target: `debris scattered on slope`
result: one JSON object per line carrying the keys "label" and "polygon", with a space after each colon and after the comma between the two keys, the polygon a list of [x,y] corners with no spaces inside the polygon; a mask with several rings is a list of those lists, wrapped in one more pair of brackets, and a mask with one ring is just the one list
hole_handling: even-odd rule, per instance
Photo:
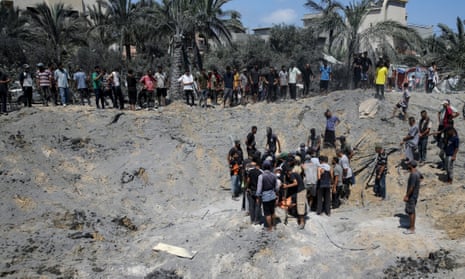
{"label": "debris scattered on slope", "polygon": [[437,273],[441,272],[445,274],[449,271],[457,267],[454,259],[449,255],[449,251],[443,249],[437,250],[439,251],[429,253],[428,257],[415,259],[403,257],[398,258],[395,266],[391,266],[384,270],[385,278],[406,278],[404,277],[420,278],[424,276],[428,277],[432,273]]}
{"label": "debris scattered on slope", "polygon": [[145,279],[182,279],[183,277],[177,274],[176,271],[172,270],[159,269],[161,270],[157,270],[153,271],[145,276]]}
{"label": "debris scattered on slope", "polygon": [[107,125],[109,125],[114,124],[118,122],[119,118],[123,115],[125,114],[122,112],[117,114],[113,117],[112,121]]}
{"label": "debris scattered on slope", "polygon": [[133,222],[126,216],[122,216],[124,217],[119,217],[112,220],[112,222],[114,222],[121,226],[128,228],[130,230],[135,231],[137,230],[137,226],[133,224]]}

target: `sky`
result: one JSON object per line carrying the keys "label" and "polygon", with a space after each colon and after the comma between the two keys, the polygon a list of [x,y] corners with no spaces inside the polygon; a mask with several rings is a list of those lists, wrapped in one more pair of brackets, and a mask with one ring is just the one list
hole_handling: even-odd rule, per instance
{"label": "sky", "polygon": [[[311,11],[305,6],[306,0],[232,0],[223,6],[225,10],[230,9],[235,10],[241,13],[244,26],[248,28],[250,33],[252,33],[251,29],[258,27],[267,27],[278,24],[289,24],[298,26],[302,26],[301,18],[305,14]],[[456,20],[458,16],[465,21],[465,0],[409,0],[407,4],[407,12],[408,16],[407,20],[409,24],[426,25],[430,25],[434,26],[434,30],[437,31],[437,23],[443,23],[456,31]],[[349,3],[354,0],[338,0],[344,4]]]}

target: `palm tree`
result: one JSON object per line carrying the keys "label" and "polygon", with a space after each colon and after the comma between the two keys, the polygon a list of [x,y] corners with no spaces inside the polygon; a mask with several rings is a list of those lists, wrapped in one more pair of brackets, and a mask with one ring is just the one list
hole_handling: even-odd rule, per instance
{"label": "palm tree", "polygon": [[222,7],[231,0],[163,0],[159,3],[155,3],[155,9],[158,31],[164,33],[170,38],[171,60],[171,72],[170,76],[171,80],[170,95],[177,96],[180,88],[176,78],[180,76],[183,65],[188,68],[190,65],[187,53],[187,48],[193,48],[197,54],[197,65],[202,68],[202,65],[199,47],[196,40],[196,36],[201,35],[207,40],[212,39],[220,44],[231,43],[231,28],[238,28],[241,26],[240,21],[240,16],[237,12],[231,11],[223,11]]}
{"label": "palm tree", "polygon": [[109,17],[108,12],[108,3],[103,1],[97,1],[97,3],[91,6],[86,7],[88,17],[86,17],[88,27],[89,25],[88,34],[89,36],[94,38],[105,47],[110,46],[113,41],[111,37],[110,26],[111,26]]}
{"label": "palm tree", "polygon": [[389,39],[398,40],[403,42],[411,47],[416,47],[420,45],[422,41],[419,35],[413,30],[395,21],[382,21],[372,25],[364,30],[362,24],[371,10],[371,0],[362,0],[359,2],[353,1],[347,5],[342,5],[340,2],[331,0],[322,0],[321,4],[316,1],[308,0],[305,5],[313,11],[321,13],[321,16],[315,19],[315,26],[320,27],[319,32],[328,32],[328,52],[332,54],[339,52],[345,53],[344,58],[346,63],[347,79],[349,79],[352,59],[355,52],[360,51],[361,45],[372,49],[372,42],[384,42],[383,47],[389,47]]}
{"label": "palm tree", "polygon": [[28,46],[28,39],[31,35],[25,27],[26,19],[20,15],[20,10],[17,8],[0,5],[0,64],[10,65],[16,62],[20,63],[24,63],[26,59],[25,55],[23,51],[25,46]]}
{"label": "palm tree", "polygon": [[139,1],[135,3],[131,0],[109,0],[108,9],[108,14],[110,18],[110,23],[113,30],[113,34],[119,38],[119,44],[121,49],[124,47],[127,60],[131,61],[131,46],[136,44],[135,36],[134,35],[138,27],[138,23],[142,18],[146,19],[151,16],[151,10],[147,9],[153,5],[153,1]]}
{"label": "palm tree", "polygon": [[30,26],[29,27],[35,34],[37,40],[44,43],[49,42],[53,50],[54,55],[59,63],[63,60],[63,55],[67,53],[67,49],[77,45],[85,43],[85,39],[82,35],[85,25],[83,19],[79,17],[78,13],[73,11],[70,6],[66,6],[62,3],[58,3],[50,6],[44,2],[28,9],[26,13],[29,19]]}
{"label": "palm tree", "polygon": [[454,72],[458,74],[463,74],[463,70],[465,67],[465,36],[464,23],[459,16],[456,23],[457,28],[457,32],[454,32],[451,28],[444,24],[441,23],[437,25],[440,29],[441,33],[437,40],[438,46],[439,46],[437,50],[440,61],[446,65],[443,66],[450,68]]}

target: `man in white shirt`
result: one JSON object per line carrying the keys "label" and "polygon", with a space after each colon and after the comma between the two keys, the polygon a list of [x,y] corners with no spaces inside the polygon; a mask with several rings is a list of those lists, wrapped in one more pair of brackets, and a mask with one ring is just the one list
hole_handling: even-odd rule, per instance
{"label": "man in white shirt", "polygon": [[289,77],[288,82],[290,94],[290,98],[296,100],[296,85],[298,77],[301,75],[301,71],[295,66],[295,63],[292,63],[288,73]]}
{"label": "man in white shirt", "polygon": [[[189,69],[186,69],[185,73],[177,80],[182,83],[183,88],[186,100],[186,104],[192,106],[194,105],[194,80],[192,75],[191,74]],[[189,102],[190,98],[193,101]]]}
{"label": "man in white shirt", "polygon": [[121,88],[121,78],[118,67],[117,69],[116,67],[111,73],[109,77],[112,79],[114,99],[115,102],[114,105],[115,108],[119,107],[119,109],[123,110],[124,108],[124,99]]}
{"label": "man in white shirt", "polygon": [[166,73],[163,72],[163,70],[162,66],[158,66],[158,70],[154,77],[156,77],[155,78],[157,82],[156,94],[159,106],[164,106],[166,105],[167,87],[167,77]]}
{"label": "man in white shirt", "polygon": [[280,94],[281,101],[282,100],[286,99],[287,95],[288,81],[288,73],[286,70],[285,66],[282,66],[281,70],[279,73]]}
{"label": "man in white shirt", "polygon": [[348,157],[345,155],[342,149],[337,149],[336,153],[339,159],[339,163],[342,168],[343,172],[343,190],[341,194],[340,198],[347,199],[349,198],[350,194],[350,187],[352,184],[352,178],[353,174],[350,165]]}
{"label": "man in white shirt", "polygon": [[23,90],[24,94],[24,103],[25,107],[31,107],[32,105],[32,91],[33,81],[32,76],[30,72],[30,67],[28,64],[24,64],[26,65],[23,65],[23,71],[20,75],[19,78],[20,84]]}

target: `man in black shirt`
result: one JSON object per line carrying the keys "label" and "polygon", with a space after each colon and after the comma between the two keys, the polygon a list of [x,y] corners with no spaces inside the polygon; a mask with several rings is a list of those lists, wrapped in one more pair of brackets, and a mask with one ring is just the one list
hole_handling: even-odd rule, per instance
{"label": "man in black shirt", "polygon": [[257,198],[256,194],[258,182],[258,178],[263,172],[259,168],[255,162],[251,162],[247,169],[246,174],[246,189],[247,197],[249,204],[249,211],[250,219],[252,224],[260,224],[262,216],[261,215],[261,207],[259,199],[257,203]]}
{"label": "man in black shirt", "polygon": [[1,112],[2,113],[6,114],[7,112],[6,106],[8,91],[8,84],[10,81],[10,80],[6,74],[0,71],[0,98],[2,103]]}
{"label": "man in black shirt", "polygon": [[305,225],[306,203],[306,190],[305,185],[301,176],[299,173],[293,172],[290,167],[287,171],[288,179],[289,183],[283,185],[283,189],[290,188],[294,188],[295,193],[296,197],[296,203],[299,229],[304,229]]}
{"label": "man in black shirt", "polygon": [[267,84],[267,102],[272,102],[276,101],[277,95],[277,91],[279,82],[279,78],[278,74],[272,65],[271,67],[270,65],[270,70],[266,77],[265,83]]}
{"label": "man in black shirt", "polygon": [[302,71],[302,77],[304,84],[303,91],[303,95],[304,97],[308,95],[309,93],[311,81],[314,77],[314,75],[311,69],[310,64],[306,64],[303,70]]}
{"label": "man in black shirt", "polygon": [[256,150],[257,152],[256,146],[255,135],[257,131],[257,127],[256,126],[252,126],[251,131],[247,136],[245,143],[246,143],[246,148],[249,159],[251,157],[254,157]]}
{"label": "man in black shirt", "polygon": [[276,150],[279,154],[281,151],[280,141],[276,135],[272,133],[272,131],[271,127],[267,127],[267,135],[266,150],[274,156],[276,152]]}

